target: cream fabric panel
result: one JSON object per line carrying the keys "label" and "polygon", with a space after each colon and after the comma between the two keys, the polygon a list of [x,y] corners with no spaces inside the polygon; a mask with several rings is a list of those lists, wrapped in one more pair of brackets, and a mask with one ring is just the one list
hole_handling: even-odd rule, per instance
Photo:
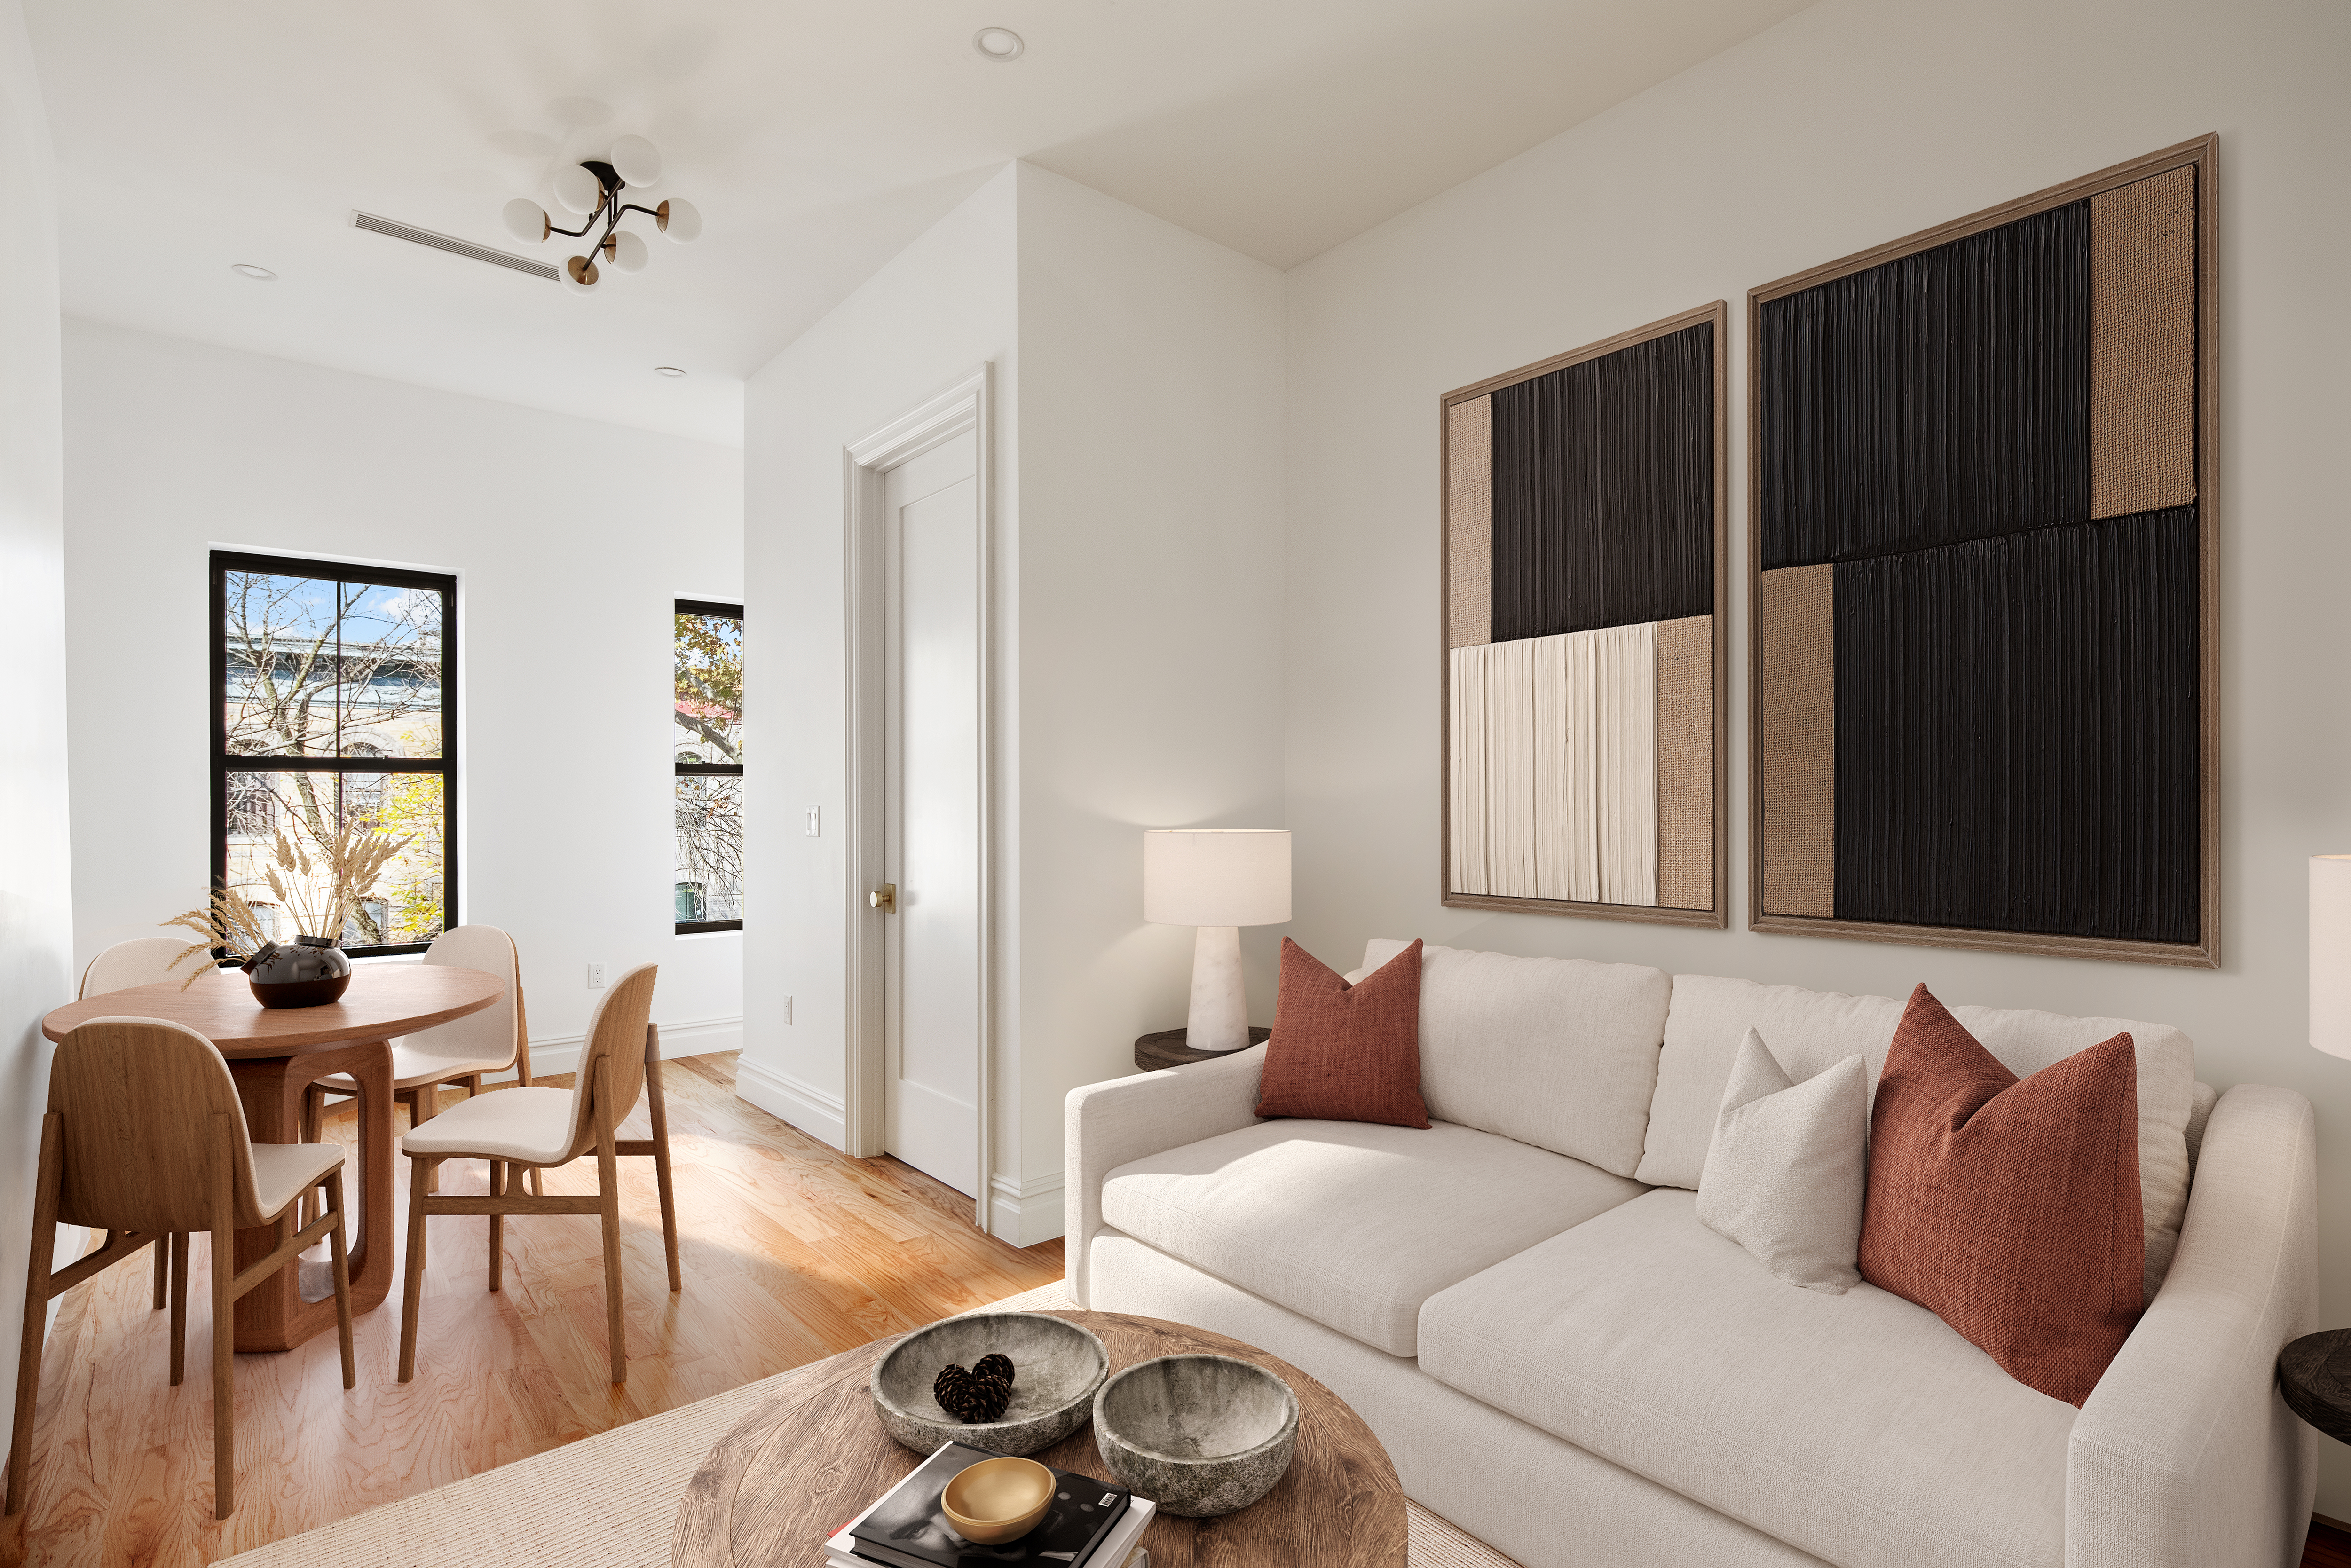
{"label": "cream fabric panel", "polygon": [[1591,641],[1593,665],[1592,685],[1594,712],[1595,841],[1600,867],[1600,899],[1607,903],[1654,905],[1657,901],[1656,808],[1656,623],[1650,622],[1573,634]]}
{"label": "cream fabric panel", "polygon": [[1489,395],[1454,404],[1447,411],[1447,533],[1448,646],[1456,648],[1489,643],[1491,618],[1491,399]]}
{"label": "cream fabric panel", "polygon": [[1458,894],[1486,894],[1490,889],[1487,861],[1487,747],[1483,648],[1458,649],[1450,655],[1448,732],[1448,889]]}
{"label": "cream fabric panel", "polygon": [[1448,831],[1453,891],[1558,900],[1654,904],[1657,899],[1656,800],[1657,780],[1656,624],[1643,624],[1455,649],[1451,655],[1451,821]]}
{"label": "cream fabric panel", "polygon": [[1597,646],[1589,637],[1563,635],[1532,640],[1527,645],[1535,650],[1535,896],[1557,900],[1599,901],[1602,881],[1598,837]]}

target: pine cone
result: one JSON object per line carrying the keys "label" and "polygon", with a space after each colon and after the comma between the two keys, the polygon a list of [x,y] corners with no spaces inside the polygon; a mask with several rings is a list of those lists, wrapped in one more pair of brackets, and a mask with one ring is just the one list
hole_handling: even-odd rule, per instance
{"label": "pine cone", "polygon": [[1015,1380],[1015,1365],[1009,1358],[999,1353],[992,1353],[975,1362],[972,1370],[975,1376],[998,1376],[1008,1387]]}
{"label": "pine cone", "polygon": [[991,1423],[1000,1417],[1009,1402],[1010,1380],[996,1375],[992,1369],[983,1375],[952,1364],[940,1371],[934,1382],[934,1396],[943,1411],[967,1424]]}

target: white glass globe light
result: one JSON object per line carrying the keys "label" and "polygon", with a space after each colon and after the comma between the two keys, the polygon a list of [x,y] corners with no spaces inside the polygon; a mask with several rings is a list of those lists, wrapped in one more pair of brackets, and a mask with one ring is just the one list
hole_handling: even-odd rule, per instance
{"label": "white glass globe light", "polygon": [[543,242],[551,231],[551,222],[540,204],[525,198],[518,197],[506,204],[502,214],[506,228],[517,239],[533,244]]}
{"label": "white glass globe light", "polygon": [[580,296],[592,293],[600,277],[599,270],[591,259],[582,256],[573,256],[559,271],[559,278],[567,291]]}
{"label": "white glass globe light", "polygon": [[658,181],[662,168],[661,155],[653,144],[642,136],[630,135],[616,139],[611,145],[609,161],[625,183],[638,186],[649,185]]}
{"label": "white glass globe light", "polygon": [[557,171],[553,178],[553,193],[558,202],[568,210],[580,215],[592,214],[601,208],[603,199],[603,185],[594,173],[582,165],[573,163]]}
{"label": "white glass globe light", "polygon": [[649,262],[649,249],[641,235],[623,230],[614,233],[610,243],[609,258],[614,267],[624,273],[641,272]]}
{"label": "white glass globe light", "polygon": [[699,238],[703,231],[703,222],[697,209],[681,198],[672,198],[662,202],[656,211],[657,223],[663,233],[672,241],[682,244],[689,244]]}

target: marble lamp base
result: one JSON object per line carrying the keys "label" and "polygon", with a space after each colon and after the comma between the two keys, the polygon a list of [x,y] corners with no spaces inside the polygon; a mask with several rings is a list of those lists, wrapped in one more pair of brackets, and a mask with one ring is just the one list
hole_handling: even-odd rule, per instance
{"label": "marble lamp base", "polygon": [[1238,942],[1238,925],[1196,927],[1195,958],[1186,1025],[1186,1044],[1195,1051],[1225,1052],[1243,1049],[1251,1043],[1247,1019],[1247,1003]]}

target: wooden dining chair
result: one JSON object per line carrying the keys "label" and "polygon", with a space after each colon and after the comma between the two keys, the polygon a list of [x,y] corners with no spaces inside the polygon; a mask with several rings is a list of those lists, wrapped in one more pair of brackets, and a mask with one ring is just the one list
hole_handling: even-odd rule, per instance
{"label": "wooden dining chair", "polygon": [[[590,1023],[573,1086],[570,1090],[523,1087],[484,1094],[455,1104],[402,1139],[402,1150],[412,1160],[399,1382],[413,1380],[425,1257],[426,1218],[435,1215],[484,1215],[489,1218],[488,1289],[502,1287],[504,1218],[508,1215],[601,1215],[611,1381],[615,1385],[627,1380],[622,1311],[617,1155],[644,1155],[654,1160],[671,1291],[683,1290],[657,1028],[649,1021],[657,967],[647,964],[630,970],[603,997]],[[597,1158],[598,1186],[595,1195],[547,1197],[508,1190],[513,1166],[537,1171],[592,1155]],[[488,1196],[439,1196],[428,1190],[428,1174],[448,1158],[479,1158],[490,1162]],[[615,1130],[633,1111],[641,1093],[649,1097],[653,1137],[648,1140],[620,1140]]]}
{"label": "wooden dining chair", "polygon": [[[470,968],[499,976],[507,982],[507,992],[489,1008],[392,1041],[393,1098],[409,1108],[412,1129],[434,1115],[440,1089],[452,1083],[465,1086],[469,1097],[480,1093],[484,1076],[515,1068],[521,1086],[532,1085],[527,1023],[516,944],[506,931],[491,925],[471,925],[450,928],[434,938],[422,960],[426,964]],[[346,1076],[336,1075],[309,1085],[304,1095],[303,1136],[308,1142],[319,1140],[328,1096],[356,1096],[358,1085]]]}
{"label": "wooden dining chair", "polygon": [[[323,1237],[330,1239],[344,1388],[356,1386],[340,1145],[253,1145],[228,1065],[208,1040],[186,1027],[153,1019],[110,1017],[89,1020],[68,1034],[54,1054],[41,1140],[6,1490],[7,1512],[24,1506],[47,1301],[138,1249],[168,1235],[174,1253],[171,1376],[175,1386],[183,1376],[188,1232],[210,1232],[215,1518],[226,1519],[234,1509],[234,1310],[236,1300],[286,1267]],[[79,1224],[109,1234],[107,1246],[63,1270],[51,1271],[57,1224]],[[278,1242],[269,1254],[239,1270],[234,1260],[236,1230],[275,1225]],[[300,1197],[316,1186],[326,1188],[326,1212],[298,1231],[291,1221]]]}
{"label": "wooden dining chair", "polygon": [[[178,937],[148,937],[117,943],[100,951],[84,970],[77,999],[185,977],[173,975],[171,965],[190,945]],[[153,1245],[152,1309],[163,1310],[167,1301],[168,1239],[159,1239]]]}

